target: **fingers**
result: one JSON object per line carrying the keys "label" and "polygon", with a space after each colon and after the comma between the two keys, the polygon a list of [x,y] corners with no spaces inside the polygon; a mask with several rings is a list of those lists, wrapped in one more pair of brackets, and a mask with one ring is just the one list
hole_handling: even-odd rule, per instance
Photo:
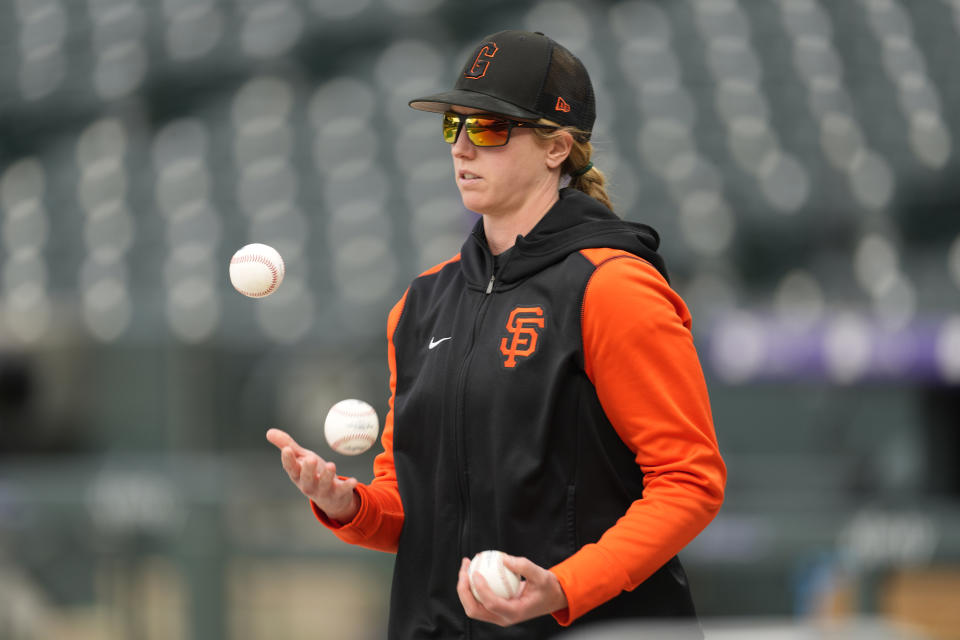
{"label": "fingers", "polygon": [[273,444],[280,450],[294,440],[285,432],[279,429],[271,428],[266,433],[266,439]]}
{"label": "fingers", "polygon": [[471,579],[468,572],[468,580],[470,584],[472,593],[481,605],[486,609],[488,604],[492,604],[501,597],[492,590],[484,576],[480,572],[476,572]]}
{"label": "fingers", "polygon": [[332,497],[336,489],[336,483],[337,477],[335,464],[331,462],[327,462],[317,458],[317,465],[315,473],[316,485],[316,491],[311,496],[321,499],[328,497]]}
{"label": "fingers", "polygon": [[459,594],[461,590],[464,586],[469,592],[469,573],[468,575],[470,560],[463,557],[458,574],[458,578],[457,589]]}
{"label": "fingers", "polygon": [[310,451],[300,446],[289,434],[279,429],[271,428],[266,432],[266,439],[279,449],[290,447],[297,456],[302,455]]}
{"label": "fingers", "polygon": [[282,465],[293,483],[297,485],[304,494],[310,496],[317,490],[318,485],[332,482],[331,474],[336,472],[334,465],[325,461],[312,451],[304,448],[295,442],[291,436],[282,430],[273,428],[268,430],[266,436],[269,441],[280,449]]}
{"label": "fingers", "polygon": [[553,573],[524,558],[505,555],[503,562],[506,567],[524,578],[519,593],[512,598],[504,598],[495,594],[480,574],[475,574],[473,578],[473,586],[476,593],[476,598],[470,588],[469,563],[466,559],[462,562],[458,578],[457,591],[466,614],[472,618],[489,622],[503,626],[511,625],[562,609],[567,606],[566,599],[557,579]]}
{"label": "fingers", "polygon": [[284,466],[291,465],[292,469],[288,473],[301,492],[322,508],[335,508],[348,501],[352,503],[352,494],[359,481],[355,478],[348,478],[342,479],[338,477],[335,463],[324,460],[312,452],[300,457],[293,456],[289,448],[284,448]]}
{"label": "fingers", "polygon": [[458,573],[457,592],[468,616],[474,608],[479,604],[473,596],[471,591],[468,571],[470,561],[466,558],[462,558],[461,565]]}
{"label": "fingers", "polygon": [[516,597],[522,601],[534,603],[537,610],[543,614],[561,610],[568,606],[568,602],[558,579],[554,573],[534,563],[527,558],[504,555],[503,562],[504,566],[523,577],[520,589]]}
{"label": "fingers", "polygon": [[481,603],[475,598],[471,589],[469,574],[469,570],[470,560],[463,557],[458,575],[457,592],[466,614],[472,618],[481,620],[492,621],[486,616],[489,616]]}
{"label": "fingers", "polygon": [[290,447],[284,447],[281,451],[281,462],[284,469],[288,474],[290,478],[295,484],[299,483],[301,472],[301,465],[293,451]]}
{"label": "fingers", "polygon": [[335,476],[335,464],[325,461],[312,451],[304,450],[300,455],[291,446],[286,446],[281,449],[281,462],[291,481],[308,497],[313,497],[324,487],[332,484]]}
{"label": "fingers", "polygon": [[[321,498],[330,493],[335,479],[335,465],[331,462],[327,462],[311,451],[304,455],[296,457],[296,462],[299,466],[299,476],[295,479],[291,477],[305,496],[312,498]],[[284,448],[285,453],[291,449]]]}
{"label": "fingers", "polygon": [[506,568],[523,577],[528,581],[545,570],[528,559],[523,557],[511,556],[505,553],[502,558],[503,563]]}
{"label": "fingers", "polygon": [[511,556],[504,553],[503,558],[503,563],[506,568],[515,573],[522,578],[519,589],[514,598],[521,598],[530,584],[532,584],[538,587],[546,581],[553,581],[553,574],[524,557]]}
{"label": "fingers", "polygon": [[465,612],[471,618],[496,624],[500,626],[507,626],[520,620],[512,609],[514,603],[495,594],[481,574],[476,573],[471,580],[469,573],[470,560],[463,558],[458,576],[457,591]]}
{"label": "fingers", "polygon": [[313,496],[317,489],[319,482],[317,475],[317,468],[320,460],[314,455],[308,455],[303,458],[301,465],[301,473],[299,479],[298,486],[303,494],[309,497]]}
{"label": "fingers", "polygon": [[295,486],[318,507],[332,518],[341,521],[347,521],[354,516],[359,508],[359,501],[354,492],[359,483],[356,478],[338,478],[336,471],[336,465],[332,462],[326,461],[314,452],[300,446],[286,433],[278,429],[269,429],[266,435],[267,440],[280,449],[282,466]]}
{"label": "fingers", "polygon": [[352,477],[341,478],[337,474],[335,465],[332,463],[327,463],[331,466],[330,471],[330,475],[332,490],[336,492],[339,495],[343,495],[352,494],[355,488],[358,486],[359,482],[356,478]]}

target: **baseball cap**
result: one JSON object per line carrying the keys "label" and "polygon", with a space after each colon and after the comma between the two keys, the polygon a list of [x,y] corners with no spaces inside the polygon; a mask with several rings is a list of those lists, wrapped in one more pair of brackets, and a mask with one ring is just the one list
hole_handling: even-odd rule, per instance
{"label": "baseball cap", "polygon": [[505,30],[486,36],[469,56],[452,90],[412,99],[408,105],[415,109],[433,112],[445,112],[453,105],[476,108],[514,118],[533,119],[545,118],[564,126],[568,125],[590,133],[595,119],[595,104],[592,84],[583,63],[567,49],[542,33],[513,30]]}

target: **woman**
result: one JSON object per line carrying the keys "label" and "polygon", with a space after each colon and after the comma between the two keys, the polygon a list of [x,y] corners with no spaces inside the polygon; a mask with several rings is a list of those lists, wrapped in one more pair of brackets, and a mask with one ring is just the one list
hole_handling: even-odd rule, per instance
{"label": "woman", "polygon": [[[489,36],[472,52],[453,91],[412,100],[412,108],[443,113],[443,136],[450,145],[455,179],[465,206],[482,216],[458,255],[418,276],[388,316],[391,403],[370,485],[336,475],[335,467],[278,430],[267,432],[292,480],[309,499],[318,519],[346,542],[396,553],[389,633],[391,638],[545,638],[589,622],[635,618],[693,618],[695,614],[684,572],[675,555],[711,521],[722,503],[725,472],[713,428],[707,391],[690,332],[690,316],[682,300],[669,288],[654,229],[620,220],[610,209],[602,174],[591,165],[589,139],[595,115],[592,86],[582,63],[568,51],[540,33],[506,31]],[[517,598],[498,598],[481,579],[475,599],[468,584],[469,557],[486,548],[509,553],[506,564],[526,581]]]}

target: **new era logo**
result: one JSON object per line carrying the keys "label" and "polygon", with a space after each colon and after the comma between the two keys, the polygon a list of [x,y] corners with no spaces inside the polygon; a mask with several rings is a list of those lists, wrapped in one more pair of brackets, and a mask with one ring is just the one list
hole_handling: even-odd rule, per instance
{"label": "new era logo", "polygon": [[562,97],[558,97],[555,108],[555,111],[567,112],[571,112],[571,107]]}

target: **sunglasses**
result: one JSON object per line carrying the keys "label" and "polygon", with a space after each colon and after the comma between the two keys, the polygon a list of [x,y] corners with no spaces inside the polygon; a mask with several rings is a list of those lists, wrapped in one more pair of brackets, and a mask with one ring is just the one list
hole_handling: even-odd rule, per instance
{"label": "sunglasses", "polygon": [[510,138],[511,131],[515,128],[556,129],[560,127],[507,119],[493,114],[477,114],[465,115],[446,111],[443,115],[442,128],[445,143],[454,144],[464,128],[470,142],[477,147],[496,147],[506,145]]}

